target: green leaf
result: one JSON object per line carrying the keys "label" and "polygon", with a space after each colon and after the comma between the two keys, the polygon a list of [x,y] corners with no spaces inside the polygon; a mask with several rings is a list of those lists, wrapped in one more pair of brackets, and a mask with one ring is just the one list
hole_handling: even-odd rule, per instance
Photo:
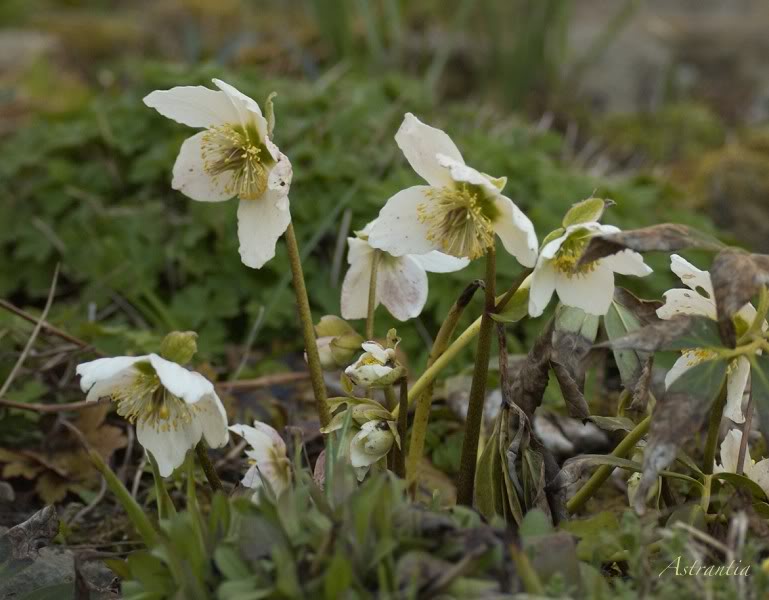
{"label": "green leaf", "polygon": [[[763,489],[754,481],[743,475],[739,475],[735,473],[725,472],[713,474],[714,479],[720,480],[729,483],[736,488],[745,490],[750,492],[754,499],[761,501],[767,501],[767,496]],[[748,456],[745,460],[750,460]]]}
{"label": "green leaf", "polygon": [[716,321],[703,316],[678,315],[671,319],[655,322],[635,330],[623,336],[598,345],[602,347],[609,347],[622,350],[628,349],[648,352],[685,350],[692,349],[720,349],[724,347],[721,339]]}
{"label": "green leaf", "polygon": [[495,321],[505,323],[514,323],[528,316],[528,307],[530,287],[530,281],[528,278],[516,291],[507,303],[503,310],[498,313],[491,313],[491,316]]}
{"label": "green leaf", "polygon": [[343,597],[343,593],[347,591],[351,585],[353,580],[353,574],[351,565],[348,559],[337,551],[326,568],[324,579],[324,592],[326,600],[334,600]]}
{"label": "green leaf", "polygon": [[619,523],[615,514],[608,511],[603,511],[587,518],[570,520],[561,524],[560,528],[571,533],[579,538],[579,542],[577,546],[577,557],[584,561],[606,560],[623,549],[616,537],[607,534],[619,532]]}
{"label": "green leaf", "polygon": [[527,512],[520,526],[519,531],[520,536],[524,539],[536,536],[546,535],[553,532],[553,527],[549,519],[542,510],[536,508]]}
{"label": "green leaf", "polygon": [[573,205],[567,212],[563,219],[562,224],[565,229],[571,225],[599,221],[607,205],[607,201],[600,198],[589,198]]}

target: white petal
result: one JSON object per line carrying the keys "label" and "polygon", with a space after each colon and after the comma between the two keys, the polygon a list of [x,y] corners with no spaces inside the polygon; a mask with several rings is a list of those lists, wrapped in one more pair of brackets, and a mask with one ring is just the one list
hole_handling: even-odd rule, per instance
{"label": "white petal", "polygon": [[370,354],[378,361],[383,364],[386,363],[389,358],[389,355],[386,349],[378,343],[373,341],[367,341],[363,342],[361,346],[364,351]]}
{"label": "white petal", "polygon": [[765,494],[769,497],[769,459],[764,459],[749,467],[751,460],[749,456],[745,456],[744,472],[757,484],[761,487]]}
{"label": "white petal", "polygon": [[360,430],[353,438],[350,444],[350,457],[351,465],[356,468],[369,466],[379,460],[381,456],[374,455],[370,454],[365,451],[365,441],[368,433]]}
{"label": "white petal", "polygon": [[[275,193],[271,194],[272,200],[287,198],[289,193],[293,175],[293,170],[290,160],[283,154],[278,151],[277,161],[270,171],[268,177],[268,188]],[[283,208],[287,208],[287,204],[279,207]]]}
{"label": "white petal", "polygon": [[[718,472],[724,472],[735,473],[736,470],[742,436],[742,432],[737,429],[731,429],[726,435],[720,447],[720,456],[721,462],[714,471]],[[750,455],[745,457],[745,463],[750,463]]]}
{"label": "white petal", "polygon": [[409,255],[409,257],[418,263],[426,272],[443,273],[454,272],[465,268],[471,261],[467,258],[459,258],[445,254],[439,251],[433,251],[420,255]]}
{"label": "white petal", "polygon": [[539,254],[539,259],[553,259],[562,245],[566,241],[568,237],[568,233],[564,233],[564,234],[557,238],[550,241],[546,244],[544,246]]}
{"label": "white petal", "polygon": [[166,360],[156,354],[149,354],[150,361],[163,386],[174,395],[183,400],[188,404],[195,404],[207,396],[215,394],[213,384],[199,373],[190,371],[174,362]]}
{"label": "white petal", "polygon": [[555,290],[557,274],[551,261],[546,259],[541,254],[537,265],[531,276],[531,281],[529,295],[529,313],[533,318],[542,315],[550,300]]}
{"label": "white petal", "polygon": [[349,249],[348,260],[351,265],[347,272],[343,281],[341,295],[341,311],[343,319],[359,319],[367,317],[368,296],[371,274],[373,249],[364,241],[357,238],[348,238]]}
{"label": "white petal", "polygon": [[665,386],[667,390],[680,376],[691,368],[702,362],[704,358],[700,352],[684,351],[680,357],[675,362],[671,368],[667,373],[665,379]]}
{"label": "white petal", "polygon": [[427,186],[414,186],[399,192],[390,198],[380,212],[379,216],[371,230],[368,241],[372,247],[384,250],[394,256],[402,256],[406,254],[425,254],[437,249],[437,245],[427,239],[428,231],[428,226],[421,222],[417,214],[417,208],[421,203],[432,201],[424,195],[431,188]]}
{"label": "white petal", "polygon": [[704,291],[709,298],[714,299],[712,284],[709,272],[701,270],[694,266],[679,255],[673,254],[671,257],[671,269],[680,279],[683,283],[693,290],[697,290],[699,288]]}
{"label": "white petal", "polygon": [[647,276],[652,273],[652,269],[644,263],[642,255],[636,252],[629,250],[623,250],[623,251],[601,259],[601,264],[607,266],[616,273],[641,277]]}
{"label": "white petal", "polygon": [[267,123],[257,102],[244,94],[231,85],[218,79],[213,79],[214,84],[223,92],[229,100],[233,108],[238,116],[238,120],[244,128],[251,124],[255,125],[261,141],[264,142],[267,136]]}
{"label": "white petal", "polygon": [[484,188],[490,194],[499,195],[499,188],[492,183],[489,178],[474,168],[467,165],[461,160],[457,160],[443,154],[437,154],[439,164],[440,164],[449,171],[452,182],[451,185],[455,183],[467,183]]}
{"label": "white petal", "polygon": [[395,137],[395,141],[414,170],[419,175],[431,185],[438,187],[449,186],[452,181],[446,168],[439,164],[437,155],[441,154],[450,157],[459,162],[463,162],[461,154],[456,146],[448,135],[439,129],[430,126],[423,123],[411,113],[407,113]]}
{"label": "white petal", "polygon": [[286,456],[286,448],[285,443],[280,435],[275,429],[268,425],[259,421],[254,421],[253,427],[245,425],[238,424],[230,426],[229,429],[235,433],[243,437],[252,448],[259,454],[266,454],[273,448],[279,455]]}
{"label": "white petal", "polygon": [[377,297],[395,318],[402,321],[417,317],[421,312],[427,299],[428,289],[428,282],[426,273],[422,266],[409,255],[398,259],[386,257],[380,263],[377,279]]}
{"label": "white petal", "polygon": [[103,397],[112,396],[135,384],[138,373],[138,371],[130,367],[109,378],[95,382],[88,392],[86,397],[86,401],[96,401]]}
{"label": "white petal", "polygon": [[727,378],[727,398],[724,412],[724,416],[736,423],[743,423],[745,419],[742,410],[742,402],[750,373],[750,362],[746,357],[741,356],[730,364],[730,368]]}
{"label": "white petal", "polygon": [[501,215],[493,223],[494,230],[501,240],[506,250],[517,259],[520,264],[526,267],[532,267],[536,264],[538,245],[537,237],[532,223],[528,218],[509,198],[499,195],[494,202]]}
{"label": "white petal", "polygon": [[716,307],[714,301],[707,298],[695,291],[685,288],[680,289],[674,289],[664,292],[665,304],[656,311],[658,316],[662,319],[670,319],[675,316],[680,314],[691,315],[701,315],[712,319],[716,319]]}
{"label": "white petal", "polygon": [[208,173],[204,165],[202,142],[206,132],[202,131],[185,140],[182,145],[173,168],[172,187],[194,200],[205,202],[218,202],[228,200],[235,195],[232,185],[234,171],[227,171],[215,176]]}
{"label": "white petal", "polygon": [[190,422],[181,422],[179,426],[168,431],[161,431],[151,426],[145,421],[138,422],[136,426],[137,439],[142,446],[153,455],[158,464],[160,475],[164,477],[170,476],[174,470],[183,464],[187,451],[194,447],[200,441],[202,433],[200,423],[194,419]]}
{"label": "white petal", "polygon": [[214,393],[203,398],[196,406],[196,410],[194,417],[200,424],[203,436],[210,447],[214,448],[218,448],[226,445],[229,440],[227,415],[219,397]]}
{"label": "white petal", "polygon": [[583,274],[577,274],[570,277],[559,273],[556,278],[556,291],[562,304],[582,309],[589,314],[601,316],[606,314],[611,304],[614,293],[614,273],[609,269],[599,263],[593,271]]}
{"label": "white petal", "polygon": [[109,380],[133,366],[135,363],[149,360],[148,355],[133,357],[122,357],[102,358],[79,364],[76,368],[76,373],[81,377],[80,384],[83,392],[88,392],[96,382]]}
{"label": "white petal", "polygon": [[168,90],[157,90],[152,92],[143,99],[145,105],[155,109],[162,115],[185,125],[197,128],[207,128],[228,123],[238,123],[238,115],[225,93],[221,91],[217,91],[201,86],[179,86]]}
{"label": "white petal", "polygon": [[253,489],[258,489],[262,487],[262,477],[259,470],[258,466],[254,463],[247,471],[241,481],[241,484],[246,487]]}
{"label": "white petal", "polygon": [[282,209],[277,206],[266,196],[258,200],[240,200],[238,210],[238,235],[240,243],[239,249],[242,262],[252,268],[260,268],[275,255],[275,248],[277,241],[286,230],[291,220],[289,208]]}

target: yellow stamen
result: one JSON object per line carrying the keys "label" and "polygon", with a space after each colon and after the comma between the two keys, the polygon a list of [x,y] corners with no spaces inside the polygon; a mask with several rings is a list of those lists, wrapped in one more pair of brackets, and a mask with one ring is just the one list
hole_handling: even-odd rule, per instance
{"label": "yellow stamen", "polygon": [[113,399],[117,405],[117,413],[132,423],[146,423],[158,430],[166,432],[177,429],[184,424],[190,423],[195,413],[199,410],[197,405],[189,405],[163,387],[157,375],[140,370],[133,382],[114,394]]}
{"label": "yellow stamen", "polygon": [[257,132],[231,125],[222,125],[209,129],[204,133],[201,144],[205,171],[213,177],[232,171],[232,177],[225,187],[226,191],[246,200],[255,200],[262,197],[267,188],[269,167],[273,161],[266,147],[262,144]]}
{"label": "yellow stamen", "polygon": [[454,187],[430,188],[425,194],[430,200],[417,205],[417,215],[420,222],[428,225],[428,240],[438,245],[443,252],[458,257],[467,257],[474,259],[484,255],[494,240],[494,230],[492,224],[498,214],[493,201],[482,188],[465,183],[458,183]]}
{"label": "yellow stamen", "polygon": [[593,272],[597,266],[598,260],[582,265],[577,266],[590,238],[590,235],[580,235],[580,233],[575,233],[564,241],[552,261],[552,263],[556,270],[570,278],[577,276],[584,275]]}

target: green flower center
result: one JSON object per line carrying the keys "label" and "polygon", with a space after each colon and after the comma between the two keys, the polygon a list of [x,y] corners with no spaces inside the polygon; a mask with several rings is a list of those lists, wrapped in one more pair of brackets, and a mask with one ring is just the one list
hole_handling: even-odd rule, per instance
{"label": "green flower center", "polygon": [[233,173],[226,187],[226,191],[246,200],[255,200],[262,197],[267,188],[269,168],[274,162],[268,150],[261,141],[256,129],[230,125],[221,125],[207,130],[202,137],[202,155],[205,171],[212,176],[218,176],[227,173]]}
{"label": "green flower center", "polygon": [[113,394],[113,399],[117,405],[117,413],[132,423],[146,423],[158,430],[165,432],[178,429],[181,425],[190,423],[194,414],[199,408],[195,405],[189,405],[162,386],[159,378],[149,364],[145,365],[137,365],[139,373],[130,385]]}
{"label": "green flower center", "polygon": [[552,261],[553,265],[557,271],[565,275],[569,278],[580,275],[584,275],[595,270],[598,261],[594,261],[583,265],[578,266],[579,261],[590,239],[590,232],[586,231],[578,231],[573,233],[563,242]]}
{"label": "green flower center", "polygon": [[474,259],[484,255],[494,240],[493,222],[498,218],[499,212],[493,200],[482,187],[466,183],[457,183],[454,187],[431,188],[425,193],[429,200],[418,205],[417,214],[419,221],[428,226],[427,239],[437,245],[443,252],[458,257],[467,257]]}

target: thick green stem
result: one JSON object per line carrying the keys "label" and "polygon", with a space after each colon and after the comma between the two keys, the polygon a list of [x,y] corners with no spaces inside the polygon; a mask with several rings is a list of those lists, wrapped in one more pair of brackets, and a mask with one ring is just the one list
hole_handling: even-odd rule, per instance
{"label": "thick green stem", "polygon": [[330,421],[330,415],[327,403],[327,396],[316,340],[312,317],[304,279],[299,250],[292,222],[290,223],[285,233],[285,237],[292,275],[298,313],[301,322],[309,371],[316,404],[316,408],[321,426],[325,427]]}
{"label": "thick green stem", "polygon": [[727,387],[725,381],[717,398],[710,412],[708,429],[703,458],[702,472],[706,475],[712,475],[714,464],[716,451],[718,444],[719,432],[724,408],[726,404],[727,394]]}
{"label": "thick green stem", "polygon": [[154,457],[148,450],[146,453],[151,466],[154,481],[158,514],[158,519],[163,520],[175,515],[176,511],[172,500],[165,485],[164,480],[160,474],[158,465]]}
{"label": "thick green stem", "polygon": [[[435,361],[430,367],[426,369],[409,390],[409,403],[413,403],[427,388],[436,378],[439,373],[478,335],[481,328],[482,317],[478,317],[471,325],[467,327],[445,351]],[[494,312],[501,312],[504,308],[512,295],[509,290],[505,295],[498,297]],[[531,271],[527,270],[518,278],[510,290],[517,290],[521,283]],[[397,408],[393,415],[398,416]]]}
{"label": "thick green stem", "polygon": [[374,336],[375,313],[377,304],[376,296],[377,292],[377,276],[379,263],[381,259],[381,250],[375,249],[373,253],[369,285],[369,289],[367,313],[366,325],[365,332],[367,340],[372,340]]}
{"label": "thick green stem", "polygon": [[207,448],[204,441],[202,440],[196,445],[195,449],[198,460],[205,474],[211,488],[213,492],[223,491],[223,486],[219,478],[214,466],[209,457]]}
{"label": "thick green stem", "polygon": [[[407,480],[410,485],[414,483],[418,465],[423,453],[433,395],[434,381],[430,381],[424,392],[417,398],[412,425],[412,429],[406,468]],[[449,345],[457,324],[467,305],[480,285],[480,281],[475,281],[468,285],[451,308],[438,333],[433,344],[427,363],[427,368],[431,367],[446,350]],[[404,409],[399,406],[399,411]],[[406,402],[408,404],[408,394]]]}
{"label": "thick green stem", "polygon": [[[597,490],[611,474],[615,467],[610,465],[601,465],[578,492],[567,502],[566,507],[569,512],[574,513],[581,509]],[[644,420],[637,424],[633,430],[620,442],[610,456],[619,458],[623,458],[627,456],[648,431],[651,421],[651,416],[647,416]]]}
{"label": "thick green stem", "polygon": [[485,309],[482,315],[472,381],[468,404],[468,410],[460,461],[460,467],[457,485],[457,503],[472,506],[479,439],[484,407],[494,321],[491,316],[495,309],[495,280],[496,274],[495,249],[492,245],[487,251],[486,258],[485,291]]}

